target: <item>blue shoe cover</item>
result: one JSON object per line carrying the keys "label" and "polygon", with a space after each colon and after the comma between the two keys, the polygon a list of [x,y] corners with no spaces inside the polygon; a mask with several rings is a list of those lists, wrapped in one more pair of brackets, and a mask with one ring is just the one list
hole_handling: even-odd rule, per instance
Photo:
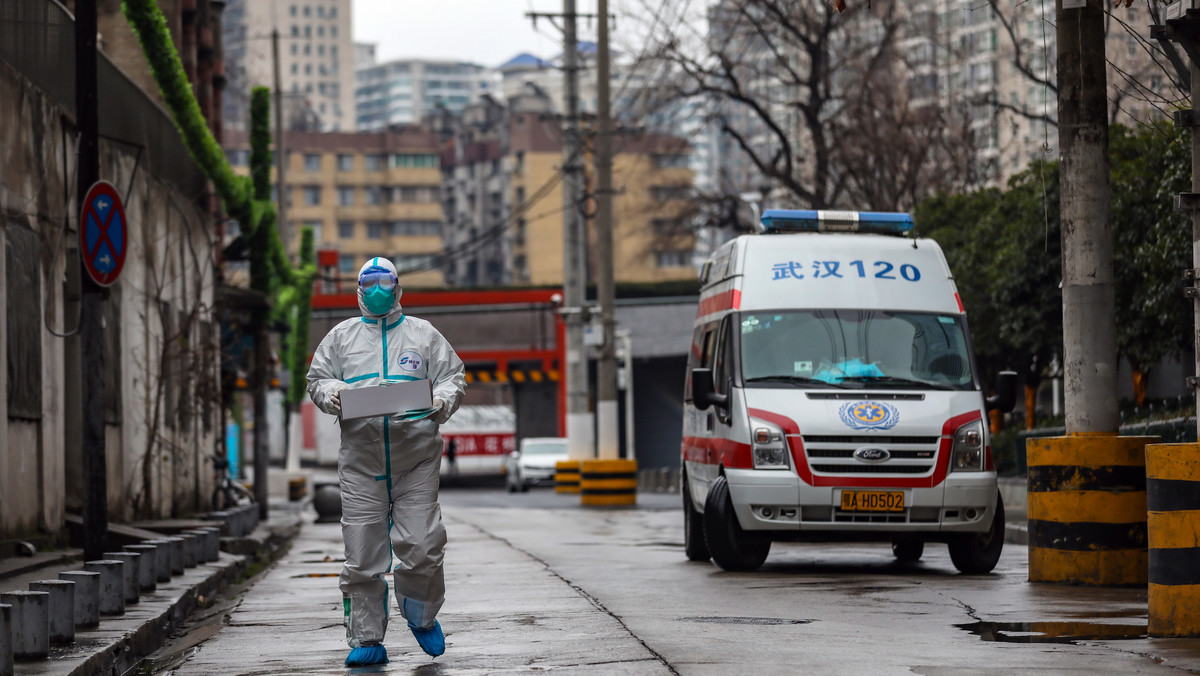
{"label": "blue shoe cover", "polygon": [[376,644],[376,645],[363,646],[352,649],[345,661],[345,667],[353,667],[380,664],[385,664],[389,662],[386,649],[383,645]]}
{"label": "blue shoe cover", "polygon": [[409,623],[409,627],[421,648],[429,655],[435,657],[442,655],[445,650],[445,642],[443,633],[439,623],[436,619],[433,627],[425,629],[419,628]]}

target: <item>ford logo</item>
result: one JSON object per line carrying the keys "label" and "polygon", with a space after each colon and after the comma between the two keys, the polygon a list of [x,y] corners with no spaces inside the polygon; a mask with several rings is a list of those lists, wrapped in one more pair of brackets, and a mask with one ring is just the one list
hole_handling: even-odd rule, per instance
{"label": "ford logo", "polygon": [[864,462],[882,462],[890,459],[890,453],[885,449],[877,447],[863,447],[854,451],[853,455],[857,459]]}

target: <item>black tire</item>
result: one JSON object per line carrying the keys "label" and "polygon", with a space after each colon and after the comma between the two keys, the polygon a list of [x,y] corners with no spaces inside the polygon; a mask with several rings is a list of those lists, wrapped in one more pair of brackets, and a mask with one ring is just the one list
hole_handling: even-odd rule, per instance
{"label": "black tire", "polygon": [[526,482],[522,481],[519,485],[519,491],[525,493],[523,492],[528,492],[530,488],[530,484]]}
{"label": "black tire", "polygon": [[924,547],[924,541],[915,539],[903,539],[892,542],[892,550],[894,555],[899,562],[912,563],[919,561],[923,553]]}
{"label": "black tire", "polygon": [[709,490],[703,515],[703,527],[706,544],[712,559],[718,566],[727,571],[751,571],[760,567],[768,556],[771,542],[767,537],[745,532],[738,523],[730,495],[726,478],[722,476],[715,480]]}
{"label": "black tire", "polygon": [[515,493],[518,489],[515,483],[512,481],[511,477],[507,477],[505,482],[506,486],[506,490],[510,493]]}
{"label": "black tire", "polygon": [[960,572],[966,574],[985,574],[991,572],[998,563],[1004,543],[1005,527],[1005,512],[1002,498],[998,493],[995,512],[990,529],[986,533],[961,535],[950,541],[949,552],[953,563]]}
{"label": "black tire", "polygon": [[704,534],[703,515],[694,509],[686,475],[684,475],[682,481],[682,489],[684,521],[685,551],[688,560],[708,562],[711,558]]}

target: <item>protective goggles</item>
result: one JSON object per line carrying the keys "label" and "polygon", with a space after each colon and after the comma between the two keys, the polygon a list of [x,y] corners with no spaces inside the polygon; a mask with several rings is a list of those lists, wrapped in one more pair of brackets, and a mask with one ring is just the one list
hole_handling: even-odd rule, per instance
{"label": "protective goggles", "polygon": [[392,272],[380,270],[382,271],[368,271],[359,276],[359,282],[360,288],[367,290],[377,285],[384,290],[387,291],[394,289],[397,283],[397,277]]}

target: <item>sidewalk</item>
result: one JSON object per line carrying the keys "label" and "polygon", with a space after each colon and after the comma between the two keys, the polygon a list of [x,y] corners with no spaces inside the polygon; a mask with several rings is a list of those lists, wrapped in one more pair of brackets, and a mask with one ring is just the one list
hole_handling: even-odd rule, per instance
{"label": "sidewalk", "polygon": [[[186,567],[182,574],[172,576],[169,582],[158,582],[155,591],[142,593],[137,604],[128,604],[124,615],[102,615],[99,626],[89,629],[76,628],[74,643],[51,647],[47,659],[20,659],[15,661],[15,675],[55,675],[86,676],[124,673],[136,667],[144,657],[160,647],[191,613],[222,588],[243,578],[256,559],[272,559],[279,549],[296,535],[300,529],[302,503],[276,502],[272,500],[269,519],[243,537],[221,537],[221,552],[217,560]],[[82,550],[74,549],[0,561],[0,592],[26,591],[30,582],[57,579],[60,572],[83,569]],[[165,520],[155,532],[165,537],[178,530]]]}

